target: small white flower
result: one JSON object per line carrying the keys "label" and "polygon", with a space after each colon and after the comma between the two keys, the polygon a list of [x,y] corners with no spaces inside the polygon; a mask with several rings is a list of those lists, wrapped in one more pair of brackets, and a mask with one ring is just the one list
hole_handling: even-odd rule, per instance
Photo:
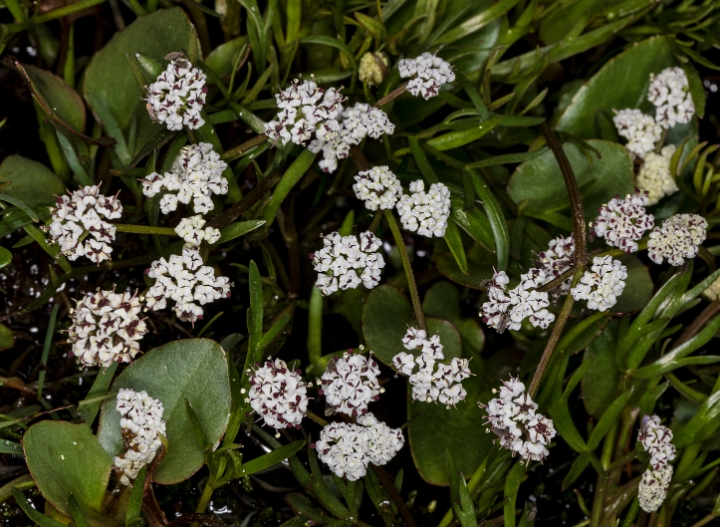
{"label": "small white flower", "polygon": [[648,92],[648,100],[656,106],[656,122],[667,130],[678,124],[688,124],[695,112],[695,108],[690,91],[687,77],[683,69],[679,67],[665,68],[660,74],[650,76],[651,82]]}
{"label": "small white flower", "polygon": [[587,300],[587,308],[603,312],[609,309],[617,303],[617,299],[623,292],[627,275],[627,268],[619,261],[609,256],[603,257],[594,257],[591,269],[586,270],[578,285],[570,291],[575,300]]}
{"label": "small white flower", "polygon": [[650,455],[650,466],[655,470],[659,470],[675,459],[676,455],[676,449],[672,443],[673,435],[672,431],[668,427],[661,425],[660,418],[656,415],[649,416],[645,415],[643,419],[641,428],[638,434],[638,438],[646,452]]}
{"label": "small white flower", "polygon": [[708,224],[704,217],[694,214],[677,214],[665,220],[660,228],[656,227],[650,234],[650,238],[648,242],[648,255],[653,262],[661,265],[666,257],[671,266],[680,266],[686,258],[695,258],[699,251],[699,246],[705,241]]}
{"label": "small white flower", "polygon": [[[565,237],[561,235],[549,242],[549,246],[547,250],[538,254],[535,267],[543,271],[546,277],[546,283],[550,282],[568,271],[572,266],[574,262],[575,246],[573,236]],[[572,278],[571,276],[551,292],[551,296],[556,297],[568,294],[572,283]]]}
{"label": "small white flower", "polygon": [[163,256],[151,264],[151,268],[147,272],[148,276],[156,280],[155,284],[149,289],[146,295],[147,308],[153,310],[160,310],[165,308],[168,300],[174,300],[173,310],[180,320],[193,323],[204,315],[202,305],[229,296],[231,283],[228,278],[223,276],[215,277],[213,267],[204,266],[199,251],[196,247],[184,247],[181,255],[171,255],[167,261]]}
{"label": "small white flower", "polygon": [[645,212],[645,207],[648,203],[648,196],[642,193],[637,193],[632,195],[627,195],[625,199],[614,198],[600,208],[600,214],[593,223],[592,230],[596,236],[604,238],[607,244],[619,248],[628,253],[636,252],[638,248],[637,241],[641,239],[645,231],[654,227],[654,216]]}
{"label": "small white flower", "polygon": [[203,228],[206,222],[201,215],[198,215],[182,219],[175,228],[175,232],[186,242],[185,247],[199,246],[204,240],[211,245],[220,239],[220,230],[210,227]]}
{"label": "small white flower", "polygon": [[425,100],[438,95],[440,89],[443,85],[455,81],[455,76],[452,66],[447,62],[435,55],[426,52],[414,59],[401,59],[398,64],[399,73],[402,78],[410,78],[406,90],[415,96],[421,95]]}
{"label": "small white flower", "polygon": [[677,148],[673,145],[669,145],[662,148],[661,153],[657,154],[653,152],[647,154],[636,178],[636,185],[639,190],[647,192],[648,198],[648,205],[653,205],[658,203],[664,196],[673,194],[679,190],[676,182],[670,170],[671,159]]}
{"label": "small white flower", "polygon": [[388,74],[389,61],[387,55],[382,52],[366,52],[361,58],[358,70],[358,78],[361,82],[365,82],[370,86],[377,86],[381,84]]}
{"label": "small white flower", "polygon": [[321,378],[322,388],[318,393],[325,396],[327,404],[336,411],[355,417],[367,412],[369,403],[378,400],[381,389],[378,380],[380,372],[377,362],[371,357],[366,357],[360,354],[346,353],[341,357],[337,357],[331,360]]}
{"label": "small white flower", "polygon": [[392,429],[384,423],[378,422],[373,414],[367,413],[358,418],[357,423],[330,423],[321,430],[319,439],[314,446],[321,461],[328,465],[331,471],[338,477],[345,477],[351,481],[360,480],[367,472],[367,468],[370,463],[381,466],[389,462],[404,445],[404,437],[400,429]]}
{"label": "small white flower", "polygon": [[297,370],[290,370],[285,362],[280,359],[266,361],[262,366],[256,365],[254,371],[249,371],[249,380],[251,387],[248,395],[252,409],[261,417],[266,425],[272,428],[277,429],[294,427],[299,429],[302,420],[307,410],[307,388],[301,377],[301,372]]}
{"label": "small white flower", "polygon": [[537,292],[537,288],[552,280],[553,276],[548,276],[543,269],[531,269],[528,273],[521,275],[521,280],[517,287],[508,291],[508,278],[504,271],[495,274],[492,280],[487,283],[488,302],[483,303],[481,314],[484,323],[500,332],[504,331],[505,327],[516,331],[521,328],[523,319],[529,319],[533,326],[547,329],[555,319],[555,315],[546,309],[550,304],[548,292]]}
{"label": "small white flower", "polygon": [[47,229],[53,241],[59,244],[61,252],[73,261],[84,255],[96,264],[109,259],[113,249],[109,244],[115,240],[116,232],[116,227],[103,219],[117,219],[121,217],[123,208],[121,203],[116,196],[107,197],[99,193],[99,186],[85,186],[69,194],[58,197],[56,209],[51,209],[52,215],[52,222]]}
{"label": "small white flower", "polygon": [[619,135],[627,139],[626,149],[635,157],[643,158],[649,153],[653,151],[657,142],[661,139],[662,132],[662,128],[652,117],[647,115],[636,109],[625,109],[617,112],[613,119],[615,125],[618,131]]}
{"label": "small white flower", "polygon": [[379,209],[381,210],[392,209],[398,200],[403,195],[402,186],[396,176],[390,170],[388,166],[377,166],[365,171],[360,171],[358,175],[354,178],[356,182],[353,187],[356,197],[360,200],[364,201],[366,209],[374,211]]}
{"label": "small white flower", "polygon": [[424,181],[417,180],[410,185],[411,194],[402,196],[396,206],[403,228],[410,231],[416,231],[421,235],[428,237],[443,237],[446,229],[451,207],[450,192],[447,186],[442,183],[433,183],[427,193],[424,190]]}
{"label": "small white flower", "polygon": [[323,295],[327,296],[339,290],[353,289],[362,284],[370,290],[379,284],[382,270],[385,265],[382,255],[376,251],[381,247],[381,241],[368,231],[360,234],[359,238],[353,235],[342,237],[336,231],[323,238],[324,247],[311,255],[315,271],[319,273],[316,285]]}
{"label": "small white flower", "polygon": [[426,331],[410,327],[402,340],[403,345],[406,349],[416,351],[419,355],[403,352],[396,354],[392,362],[398,372],[409,377],[409,382],[412,387],[412,399],[427,402],[438,401],[447,407],[454,406],[465,399],[467,393],[461,382],[472,375],[468,365],[468,360],[455,357],[449,361],[445,361],[442,345],[438,334],[426,339]]}
{"label": "small white flower", "polygon": [[203,214],[213,209],[214,205],[211,198],[213,194],[226,194],[228,190],[228,184],[222,173],[228,166],[214,150],[210,143],[201,143],[186,146],[183,148],[171,167],[171,171],[164,174],[152,173],[142,182],[144,196],[153,197],[164,189],[166,191],[160,202],[161,211],[166,214],[177,209],[178,203],[189,204],[192,200],[194,213]]}
{"label": "small white flower", "polygon": [[93,294],[86,294],[76,305],[72,313],[72,324],[68,331],[68,339],[72,346],[72,352],[82,367],[108,367],[114,362],[130,362],[140,351],[139,342],[148,330],[144,319],[139,318],[142,307],[136,295],[125,292],[120,294],[110,291],[103,291],[99,289]]}
{"label": "small white flower", "polygon": [[645,512],[650,513],[654,512],[660,508],[666,497],[669,485],[672,479],[673,469],[673,465],[667,465],[657,470],[649,468],[644,472],[638,488],[638,498],[640,506]]}
{"label": "small white flower", "polygon": [[170,62],[165,71],[160,74],[155,82],[148,86],[147,101],[148,110],[152,119],[164,124],[169,130],[178,131],[185,126],[191,129],[199,129],[204,123],[200,113],[205,102],[207,89],[205,85],[207,76],[200,70],[192,67],[189,61],[181,58]]}
{"label": "small white flower", "polygon": [[509,381],[503,381],[503,385],[499,391],[499,397],[493,399],[486,405],[479,402],[479,406],[487,411],[487,422],[498,437],[497,441],[504,448],[512,451],[513,455],[518,454],[528,463],[532,461],[543,461],[549,454],[547,447],[556,434],[552,420],[537,412],[538,406],[525,391],[525,386],[519,379],[511,377]]}
{"label": "small white flower", "polygon": [[137,392],[131,389],[120,388],[117,397],[116,410],[121,414],[120,425],[125,451],[122,455],[114,457],[114,464],[117,470],[121,473],[120,482],[127,487],[135,479],[142,468],[151,462],[162,443],[159,436],[166,434],[166,426],[163,420],[163,406],[161,402],[149,396],[145,391]]}

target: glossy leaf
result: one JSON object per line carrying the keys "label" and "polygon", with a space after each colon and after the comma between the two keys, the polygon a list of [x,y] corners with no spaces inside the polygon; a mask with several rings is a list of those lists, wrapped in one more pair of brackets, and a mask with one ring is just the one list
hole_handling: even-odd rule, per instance
{"label": "glossy leaf", "polygon": [[212,69],[219,78],[225,78],[231,74],[239,55],[246,51],[248,43],[248,36],[241,36],[224,43],[215,48],[207,57],[204,61],[206,65]]}
{"label": "glossy leaf", "polygon": [[68,500],[70,493],[74,495],[85,510],[101,514],[106,488],[108,483],[112,465],[112,457],[103,448],[98,440],[86,425],[74,425],[66,422],[49,420],[32,425],[23,438],[23,446],[29,470],[43,496],[67,517],[71,515]]}
{"label": "glossy leaf", "polygon": [[250,475],[261,471],[271,467],[285,460],[300,450],[305,444],[305,440],[299,440],[283,446],[252,460],[243,463],[241,477]]}
{"label": "glossy leaf", "polygon": [[220,238],[212,245],[218,245],[232,240],[249,233],[265,225],[265,220],[247,220],[249,221],[244,221],[232,223],[220,229]]}
{"label": "glossy leaf", "polygon": [[[587,152],[590,159],[574,144],[565,144],[564,148],[581,191],[586,220],[591,221],[596,217],[599,207],[617,195],[623,196],[634,191],[634,181],[633,164],[625,148],[618,144],[600,140],[591,140],[587,143],[601,154],[602,160],[592,151]],[[550,150],[535,159],[521,164],[513,174],[508,185],[508,194],[517,203],[528,200],[523,213],[529,216],[545,219],[548,213],[562,213],[569,216],[569,202],[563,178],[556,160]]]}
{"label": "glossy leaf", "polygon": [[617,342],[619,326],[619,321],[615,320],[609,323],[604,330],[587,348],[583,357],[583,362],[592,361],[589,366],[581,381],[581,391],[584,405],[589,414],[599,419],[607,408],[615,399],[620,379],[620,373],[615,362],[615,351],[617,347]]}
{"label": "glossy leaf", "polygon": [[0,167],[0,183],[13,182],[10,186],[4,188],[3,192],[9,196],[20,200],[29,205],[53,205],[56,201],[56,197],[65,193],[65,185],[62,180],[43,164],[16,154],[5,157]]}
{"label": "glossy leaf", "polygon": [[12,253],[4,247],[0,247],[0,269],[4,268],[12,262]]}
{"label": "glossy leaf", "polygon": [[459,228],[455,222],[452,221],[448,222],[444,238],[450,250],[454,257],[459,268],[464,274],[468,274],[468,263]]}
{"label": "glossy leaf", "polygon": [[[159,466],[154,476],[155,481],[162,484],[172,484],[182,481],[190,476],[202,466],[204,458],[203,451],[196,442],[191,424],[185,409],[186,398],[197,415],[209,444],[217,445],[225,430],[230,414],[230,390],[227,364],[224,351],[216,342],[206,339],[186,339],[169,343],[152,350],[126,368],[116,379],[110,390],[116,391],[122,388],[131,388],[137,391],[144,390],[163,404],[169,446],[167,454]],[[98,438],[105,449],[116,456],[123,450],[119,426],[120,414],[115,410],[116,398],[111,398],[105,402],[101,411]]]}

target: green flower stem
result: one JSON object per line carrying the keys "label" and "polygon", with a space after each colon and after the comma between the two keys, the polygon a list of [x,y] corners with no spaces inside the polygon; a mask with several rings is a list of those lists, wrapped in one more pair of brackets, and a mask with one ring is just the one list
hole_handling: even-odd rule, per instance
{"label": "green flower stem", "polygon": [[282,173],[280,169],[274,169],[257,185],[240,200],[234,204],[226,211],[212,219],[206,226],[220,229],[236,220],[242,214],[252,207],[258,201],[281,179]]}
{"label": "green flower stem", "polygon": [[408,82],[404,82],[392,91],[377,101],[373,106],[377,108],[381,108],[404,93],[406,90]]}
{"label": "green flower stem", "polygon": [[141,225],[121,224],[113,224],[118,232],[141,234],[152,234],[173,236],[177,235],[174,229],[162,227]]}
{"label": "green flower stem", "polygon": [[221,155],[221,159],[225,161],[233,160],[240,156],[247,151],[255,147],[260,145],[268,140],[268,136],[264,134],[260,134],[255,137],[227,151]]}
{"label": "green flower stem", "polygon": [[412,268],[398,224],[391,210],[385,210],[384,215],[392,233],[399,253],[407,280],[411,298],[419,328],[427,331],[427,327]]}
{"label": "green flower stem", "polygon": [[415,520],[396,487],[392,479],[385,470],[381,467],[371,464],[370,466],[380,480],[383,486],[390,495],[391,498],[395,503],[400,513],[408,527],[417,527],[417,524]]}
{"label": "green flower stem", "polygon": [[[533,398],[536,396],[540,383],[554,351],[559,341],[574,304],[574,299],[572,295],[568,294],[558,316],[539,363],[536,369],[528,390],[528,394]],[[582,267],[577,270],[572,283],[572,288],[578,283],[583,273]]]}
{"label": "green flower stem", "polygon": [[308,410],[306,413],[306,417],[307,417],[316,423],[323,427],[328,425],[328,421],[327,421],[321,417],[311,411]]}
{"label": "green flower stem", "polygon": [[374,216],[371,224],[369,228],[368,229],[369,231],[374,233],[379,227],[383,217],[383,215],[382,211],[378,211]]}
{"label": "green flower stem", "polygon": [[213,493],[215,489],[214,482],[214,477],[212,473],[208,478],[205,485],[199,501],[195,511],[196,513],[201,514],[206,511],[210,501]]}

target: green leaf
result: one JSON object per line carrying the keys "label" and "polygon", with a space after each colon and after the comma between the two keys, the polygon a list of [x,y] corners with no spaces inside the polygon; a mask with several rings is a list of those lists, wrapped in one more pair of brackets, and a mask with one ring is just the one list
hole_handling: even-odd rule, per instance
{"label": "green leaf", "polygon": [[[87,395],[87,399],[92,399],[102,396],[106,394],[114,376],[116,370],[118,366],[118,362],[114,362],[108,367],[101,368],[98,372],[91,388]],[[86,403],[82,400],[77,411],[89,427],[91,426],[101,407],[102,400],[93,400],[95,401]]]}
{"label": "green leaf", "polygon": [[213,245],[219,245],[227,242],[249,233],[263,226],[266,222],[263,220],[247,220],[249,221],[244,221],[232,223],[220,229],[220,237]]}
{"label": "green leaf", "polygon": [[492,230],[495,242],[495,247],[497,258],[497,270],[502,271],[506,270],[508,265],[510,241],[509,230],[498,201],[494,194],[476,172],[469,170],[473,185],[476,193],[482,202]]}
{"label": "green leaf", "polygon": [[439,151],[442,151],[460,147],[472,142],[480,138],[494,129],[499,124],[501,119],[498,115],[486,121],[482,122],[478,126],[464,130],[449,132],[443,135],[431,139],[427,141],[427,145]]}
{"label": "green leaf", "polygon": [[613,313],[628,313],[641,310],[646,306],[652,297],[654,286],[647,267],[636,257],[632,255],[624,254],[613,258],[622,262],[627,268],[627,278],[625,281],[626,285],[616,304],[609,310]]}
{"label": "green leaf", "polygon": [[468,254],[468,273],[466,274],[460,270],[454,257],[449,251],[438,255],[436,261],[437,268],[442,274],[454,282],[473,289],[481,289],[480,283],[484,280],[492,278],[493,274],[493,269],[492,264],[488,261],[481,264],[473,260],[470,254]]}
{"label": "green leaf", "polygon": [[[187,479],[203,465],[203,451],[197,444],[185,408],[185,398],[189,401],[197,416],[209,443],[216,446],[226,429],[230,413],[230,389],[227,364],[225,354],[219,344],[207,339],[185,339],[169,343],[151,350],[128,366],[114,381],[112,391],[129,388],[139,391],[144,390],[163,404],[169,448],[166,456],[160,464],[153,479],[160,484],[173,484]],[[101,411],[98,435],[100,442],[109,453],[116,455],[123,451],[119,425],[120,416],[115,408],[117,399],[113,398],[106,401]]]}
{"label": "green leaf", "polygon": [[66,527],[64,523],[61,523],[37,511],[18,488],[15,487],[11,490],[16,502],[27,516],[31,520],[41,527]]}
{"label": "green leaf", "polygon": [[38,423],[30,427],[23,438],[23,445],[29,470],[39,489],[48,501],[66,516],[71,516],[68,500],[70,493],[74,495],[85,510],[99,514],[102,510],[103,502],[112,466],[112,456],[106,452],[87,426],[83,425],[74,425],[66,422],[49,420]]}
{"label": "green leaf", "polygon": [[[628,108],[637,108],[647,114],[655,116],[655,106],[646,99],[650,81],[650,73],[658,74],[665,68],[679,65],[670,47],[668,37],[653,37],[644,41],[629,45],[627,49],[606,62],[602,68],[582,86],[558,120],[556,129],[583,139],[600,137],[599,120],[595,117],[601,112],[610,117],[614,115],[613,110],[620,110]],[[625,191],[619,188],[616,194],[625,195]],[[622,79],[622,89],[618,89],[618,79]]]}
{"label": "green leaf", "polygon": [[347,45],[339,40],[339,39],[324,35],[313,35],[311,36],[307,36],[299,39],[299,44],[314,44],[327,46],[336,48],[346,55],[352,65],[353,70],[357,70],[357,63],[354,55]]}
{"label": "green leaf", "polygon": [[454,502],[453,506],[456,516],[460,521],[462,527],[476,527],[477,523],[474,504],[464,478],[461,473],[459,476],[460,482],[459,487],[460,505]]}
{"label": "green leaf", "polygon": [[68,498],[68,507],[71,513],[71,516],[76,526],[77,527],[89,527],[86,519],[77,500],[73,494],[70,494]]}
{"label": "green leaf", "polygon": [[[262,337],[262,330],[264,311],[264,303],[263,288],[257,264],[251,259],[249,267],[250,310],[248,312],[248,329],[250,341],[250,353],[254,355],[255,350]],[[253,364],[260,357],[254,357],[255,360],[250,360]]]}
{"label": "green leaf", "polygon": [[298,440],[283,446],[265,454],[257,458],[242,464],[242,473],[240,477],[248,476],[271,467],[283,461],[298,452],[305,444],[305,440]]}
{"label": "green leaf", "polygon": [[538,157],[547,151],[547,146],[536,150],[521,153],[511,154],[505,154],[494,156],[468,164],[466,168],[478,168],[494,166],[506,164],[511,164],[520,163],[532,160]]}
{"label": "green leaf", "polygon": [[600,419],[590,435],[587,446],[589,451],[594,451],[599,445],[601,441],[609,431],[613,424],[617,422],[620,415],[631,395],[633,391],[633,387],[622,394],[609,406]]}
{"label": "green leaf", "polygon": [[454,221],[448,222],[444,238],[460,269],[464,274],[468,274],[468,265],[460,231],[457,225]]}
{"label": "green leaf", "polygon": [[[591,150],[587,154],[590,159],[574,144],[565,144],[564,149],[580,187],[585,187],[585,192],[581,192],[586,221],[593,221],[597,215],[598,208],[617,195],[623,196],[634,192],[634,177],[632,161],[625,148],[618,144],[600,140],[589,140],[589,145],[600,153],[601,159]],[[563,212],[565,216],[569,216],[569,202],[563,178],[556,160],[551,150],[532,160],[521,164],[513,174],[508,185],[508,194],[517,203],[528,200],[524,213],[529,216],[540,217],[549,212]]]}
{"label": "green leaf", "polygon": [[12,262],[12,253],[8,250],[5,248],[0,246],[0,269],[4,268]]}
{"label": "green leaf", "polygon": [[138,131],[136,144],[143,145],[165,127],[151,122],[142,99],[145,95],[141,90],[129,63],[126,58],[126,54],[141,53],[162,64],[169,53],[186,50],[194,27],[180,7],[167,9],[161,9],[151,14],[138,18],[124,30],[117,32],[104,48],[93,55],[85,73],[83,88],[83,95],[95,111],[96,109],[88,98],[89,93],[101,101],[119,124],[122,130],[127,130],[135,114],[138,121]]}
{"label": "green leaf", "polygon": [[619,320],[612,320],[604,330],[587,348],[583,357],[583,362],[592,361],[581,381],[581,390],[583,402],[588,413],[598,419],[615,399],[621,374],[616,365],[615,358],[615,351],[617,347]]}
{"label": "green leaf", "polygon": [[207,57],[204,62],[207,66],[213,70],[218,77],[222,79],[231,75],[236,62],[241,55],[245,53],[248,45],[248,36],[241,36],[224,43],[215,48]]}
{"label": "green leaf", "polygon": [[310,168],[315,159],[315,155],[306,148],[302,152],[288,168],[275,188],[272,198],[263,211],[263,218],[269,227],[274,221],[277,213],[282,203],[292,189],[300,180]]}
{"label": "green leaf", "polygon": [[563,490],[569,488],[582,474],[587,467],[590,461],[590,453],[584,453],[575,458],[568,473],[564,479],[562,485]]}
{"label": "green leaf", "polygon": [[132,522],[142,518],[142,505],[144,484],[148,468],[147,464],[139,472],[133,485],[128,503],[126,515],[126,527],[130,527]]}
{"label": "green leaf", "polygon": [[470,237],[489,251],[495,252],[495,242],[491,225],[486,214],[478,207],[475,207],[469,212],[465,210],[463,201],[455,196],[451,196],[451,219],[460,226]]}
{"label": "green leaf", "polygon": [[519,462],[512,467],[508,474],[505,482],[504,495],[505,499],[504,510],[505,527],[515,527],[515,512],[518,492],[526,471],[526,466]]}
{"label": "green leaf", "polygon": [[56,197],[65,193],[65,185],[60,178],[44,165],[19,155],[15,154],[5,158],[0,166],[0,183],[13,182],[10,186],[4,188],[3,192],[9,196],[20,200],[28,205],[55,205]]}

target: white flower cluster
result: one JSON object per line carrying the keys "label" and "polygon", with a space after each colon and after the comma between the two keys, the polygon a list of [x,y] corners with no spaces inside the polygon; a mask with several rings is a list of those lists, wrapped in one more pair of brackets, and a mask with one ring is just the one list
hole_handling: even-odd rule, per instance
{"label": "white flower cluster", "polygon": [[636,193],[632,195],[628,194],[623,200],[616,196],[600,208],[600,214],[593,223],[592,230],[596,236],[604,238],[607,244],[619,248],[628,253],[636,252],[638,248],[637,241],[641,239],[645,231],[654,227],[654,216],[645,212],[645,207],[648,203],[647,193]]}
{"label": "white flower cluster", "polygon": [[410,231],[417,231],[420,235],[428,237],[443,237],[446,229],[451,207],[450,192],[447,186],[442,183],[433,183],[428,192],[424,192],[424,182],[419,179],[410,184],[410,195],[402,195],[396,206],[403,228]]}
{"label": "white flower cluster", "polygon": [[649,153],[653,151],[657,142],[661,139],[662,133],[662,128],[651,116],[644,114],[639,109],[625,109],[615,113],[613,120],[618,131],[619,135],[627,139],[626,148],[632,156],[643,158]]}
{"label": "white flower cluster", "polygon": [[609,309],[617,303],[617,299],[622,293],[625,287],[625,281],[627,277],[627,268],[619,261],[614,259],[610,256],[599,257],[595,256],[590,270],[586,270],[579,282],[570,292],[575,300],[586,300],[588,309],[597,310],[603,312]]}
{"label": "white flower cluster", "polygon": [[354,178],[356,182],[352,187],[356,196],[359,200],[364,201],[365,208],[372,211],[381,210],[391,210],[395,205],[403,193],[402,185],[398,179],[388,166],[376,166],[368,170],[362,171]]}
{"label": "white flower cluster", "polygon": [[[549,242],[549,247],[546,251],[539,253],[537,258],[536,267],[545,273],[546,277],[544,285],[549,282],[560,276],[571,268],[574,260],[575,246],[574,239],[572,235],[567,238],[561,235]],[[572,277],[570,277],[552,291],[551,295],[558,296],[568,294],[570,290],[572,281]]]}
{"label": "white flower cluster", "polygon": [[332,422],[321,430],[319,439],[314,445],[320,460],[329,466],[330,470],[338,477],[345,477],[351,481],[360,480],[367,472],[367,468],[370,463],[380,466],[389,462],[404,445],[404,437],[400,429],[394,429],[376,419],[373,414],[367,413],[357,418],[357,424]]}
{"label": "white flower cluster", "polygon": [[219,240],[221,235],[219,230],[211,227],[204,227],[206,222],[201,215],[194,216],[181,219],[174,231],[186,242],[185,247],[193,247],[198,246],[205,240],[208,244],[212,244]]}
{"label": "white flower cluster", "polygon": [[255,370],[248,370],[250,388],[247,399],[253,409],[263,420],[266,425],[275,429],[288,428],[292,427],[299,428],[302,420],[307,410],[308,401],[306,384],[302,381],[300,370],[291,370],[283,360],[277,358],[273,361],[269,358],[262,366],[256,365]]}
{"label": "white flower cluster", "polygon": [[656,106],[656,122],[667,130],[678,124],[688,124],[695,112],[694,104],[690,93],[688,79],[683,69],[679,67],[665,68],[658,76],[651,75],[651,82],[648,93],[648,100]]}
{"label": "white flower cluster", "polygon": [[213,268],[209,266],[204,266],[198,248],[187,248],[182,249],[182,255],[171,255],[168,261],[163,257],[153,262],[146,272],[150,278],[156,279],[155,283],[148,291],[146,295],[146,304],[148,309],[155,310],[165,309],[168,300],[173,300],[175,304],[172,309],[180,320],[193,323],[203,317],[203,310],[201,306],[230,295],[230,283],[228,278],[223,276],[215,277]]}
{"label": "white flower cluster", "polygon": [[437,56],[427,52],[414,59],[401,59],[398,63],[398,70],[402,78],[411,78],[407,86],[407,91],[416,96],[421,95],[425,100],[437,96],[441,87],[445,84],[455,81],[455,75],[450,64]]}
{"label": "white flower cluster", "polygon": [[334,172],[337,168],[337,160],[346,158],[349,154],[351,146],[360,144],[367,136],[377,140],[384,135],[392,135],[395,129],[394,125],[382,110],[363,103],[356,103],[353,107],[344,109],[337,120],[330,119],[319,125],[315,137],[307,147],[313,153],[323,152],[323,158],[318,165],[326,172]]}
{"label": "white flower cluster", "polygon": [[205,102],[207,89],[205,85],[207,76],[200,70],[192,67],[189,61],[182,59],[177,59],[170,62],[165,71],[158,76],[155,82],[148,86],[147,107],[150,117],[154,120],[164,124],[169,130],[178,131],[185,126],[191,129],[199,129],[204,123],[200,113]]}
{"label": "white flower cluster", "polygon": [[324,90],[318,87],[315,82],[296,79],[287,89],[279,92],[276,96],[277,105],[280,110],[275,119],[265,124],[265,134],[272,139],[279,140],[284,144],[291,142],[303,146],[310,142],[307,148],[314,153],[323,152],[324,158],[319,164],[324,171],[333,172],[337,167],[337,160],[347,158],[351,145],[357,145],[366,137],[377,139],[384,134],[393,134],[394,126],[383,111],[360,102],[351,108],[343,108],[345,99],[338,90],[331,88]]}
{"label": "white flower cluster", "polygon": [[672,479],[673,471],[672,465],[668,465],[658,470],[654,470],[650,467],[644,472],[638,487],[638,499],[640,507],[645,511],[651,513],[659,509],[666,497],[668,488]]}
{"label": "white flower cluster", "polygon": [[346,352],[342,357],[336,357],[329,363],[325,372],[321,378],[322,389],[318,393],[325,396],[327,404],[335,411],[354,417],[367,413],[369,403],[376,401],[384,390],[379,385],[378,378],[380,371],[377,363],[373,358],[350,352]]}
{"label": "white flower cluster", "polygon": [[665,220],[660,228],[656,227],[650,234],[650,238],[648,242],[648,255],[653,262],[661,265],[666,257],[671,266],[678,266],[682,264],[685,258],[695,258],[699,251],[699,246],[705,241],[708,224],[704,217],[694,214],[677,214]]}
{"label": "white flower cluster", "polygon": [[380,281],[381,272],[385,265],[383,257],[378,251],[382,243],[371,231],[360,233],[359,238],[353,235],[343,236],[336,232],[323,237],[323,248],[311,255],[315,271],[319,273],[316,285],[323,295],[327,296],[339,290],[354,289],[362,283],[366,288],[371,289],[377,286]]}
{"label": "white flower cluster", "polygon": [[78,301],[72,313],[72,324],[68,331],[68,339],[72,346],[72,352],[82,367],[108,367],[114,362],[130,362],[140,351],[139,342],[148,330],[145,321],[139,317],[142,307],[138,299],[134,294],[98,290],[93,294],[88,294]]}
{"label": "white flower cluster", "polygon": [[673,467],[669,464],[676,458],[676,450],[672,442],[673,435],[670,429],[660,424],[660,419],[657,415],[649,416],[645,415],[643,419],[642,425],[638,435],[638,439],[645,450],[650,456],[649,466],[644,473],[638,489],[638,498],[642,509],[649,513],[656,511],[662,504],[665,499],[673,473]]}
{"label": "white flower cluster", "polygon": [[537,292],[537,288],[552,280],[542,269],[531,269],[528,273],[521,275],[521,280],[518,286],[508,292],[509,279],[504,271],[496,272],[493,277],[487,284],[488,302],[483,303],[481,313],[484,323],[502,333],[506,327],[512,330],[520,330],[522,321],[528,317],[533,326],[547,329],[555,319],[555,315],[546,309],[550,304],[548,292]]}
{"label": "white flower cluster", "polygon": [[401,352],[393,358],[392,362],[398,372],[409,377],[409,381],[412,387],[412,394],[413,400],[428,402],[438,401],[447,407],[454,406],[465,399],[467,393],[461,382],[472,375],[468,365],[468,360],[456,357],[451,359],[449,363],[445,360],[439,334],[428,338],[426,331],[415,328],[409,328],[403,339],[403,345],[407,350],[419,352],[418,356],[412,353]]}
{"label": "white flower cluster", "polygon": [[525,385],[516,378],[511,377],[509,381],[503,381],[503,385],[499,391],[499,397],[493,399],[486,405],[479,403],[480,407],[485,408],[487,412],[487,421],[494,433],[498,435],[498,440],[503,448],[511,450],[513,455],[518,454],[528,463],[532,461],[543,461],[549,454],[547,447],[556,434],[552,420],[537,412],[538,406],[525,391]]}
{"label": "white flower cluster", "polygon": [[228,184],[222,173],[228,166],[213,149],[211,143],[199,143],[184,147],[171,167],[171,171],[164,174],[152,173],[142,182],[144,195],[151,198],[163,190],[167,191],[160,201],[160,207],[164,215],[177,209],[178,202],[188,204],[193,200],[193,209],[195,213],[203,214],[213,209],[214,205],[211,198],[213,194],[226,194],[228,190]]}
{"label": "white flower cluster", "polygon": [[56,208],[52,209],[52,224],[47,228],[54,242],[58,243],[63,254],[73,261],[84,255],[96,264],[109,259],[113,249],[109,244],[115,240],[116,228],[104,219],[117,219],[121,217],[123,208],[121,203],[116,196],[107,197],[99,193],[99,186],[85,186],[69,194],[58,197]]}
{"label": "white flower cluster", "polygon": [[670,169],[671,159],[677,148],[673,145],[669,145],[662,148],[660,154],[651,152],[646,155],[643,163],[639,170],[636,180],[636,187],[641,191],[646,192],[648,199],[648,205],[653,205],[658,203],[663,196],[670,195],[678,191],[679,189]]}
{"label": "white flower cluster", "polygon": [[161,445],[160,434],[165,435],[166,431],[166,425],[162,418],[164,409],[161,402],[149,396],[145,391],[137,392],[131,389],[122,388],[118,391],[116,409],[121,414],[120,424],[125,450],[123,454],[114,458],[114,465],[121,473],[120,482],[127,486],[135,479],[142,468],[153,460],[156,452]]}

